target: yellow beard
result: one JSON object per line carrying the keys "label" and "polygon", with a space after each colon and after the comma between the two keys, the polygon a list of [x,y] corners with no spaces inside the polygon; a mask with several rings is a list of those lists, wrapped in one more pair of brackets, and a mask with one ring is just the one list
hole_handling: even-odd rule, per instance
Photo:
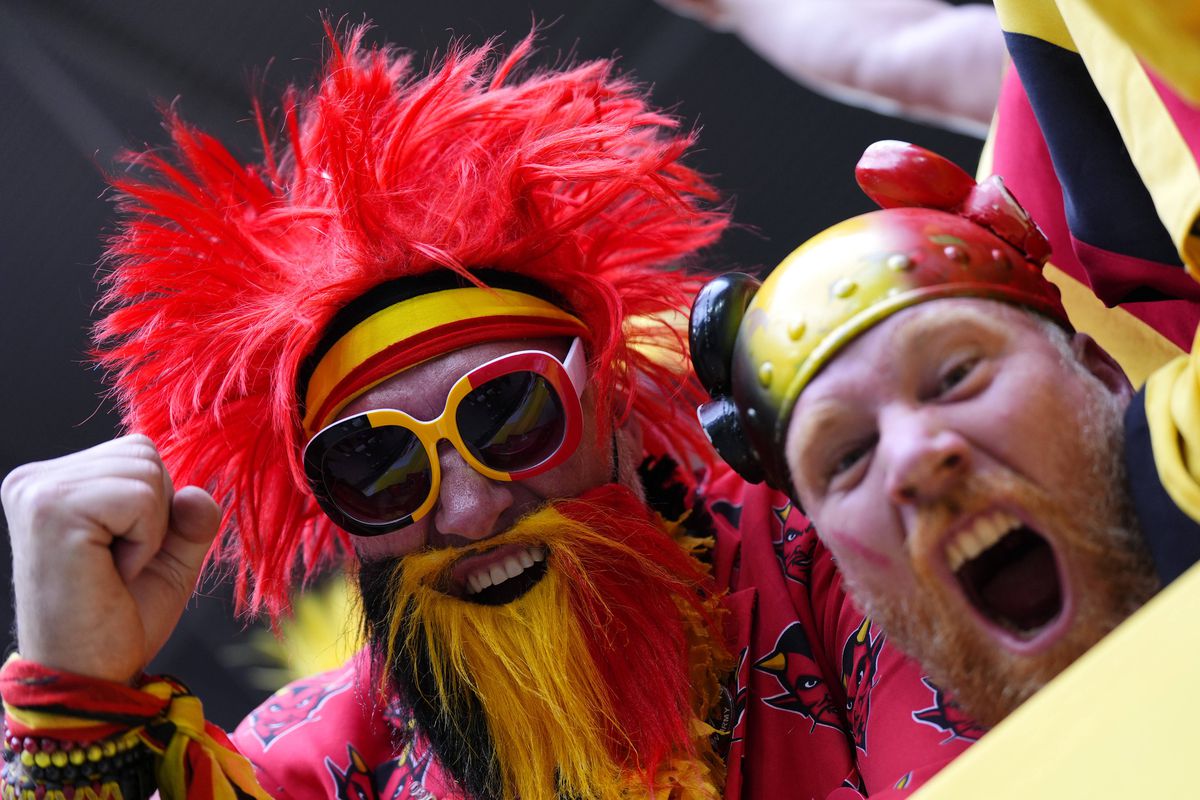
{"label": "yellow beard", "polygon": [[[455,708],[462,697],[476,697],[485,717],[506,800],[565,797],[616,798],[640,797],[719,798],[724,768],[708,741],[713,730],[702,722],[716,704],[719,693],[718,675],[730,665],[722,643],[710,633],[717,600],[706,600],[708,620],[688,602],[672,594],[686,634],[668,641],[662,659],[683,665],[682,697],[661,697],[662,704],[678,703],[677,713],[688,722],[690,740],[665,753],[637,753],[638,764],[614,757],[614,752],[631,752],[630,713],[598,669],[592,649],[599,630],[607,641],[651,640],[656,620],[640,618],[637,610],[609,607],[604,589],[591,579],[605,560],[610,575],[613,563],[635,565],[652,574],[645,591],[656,591],[653,574],[658,573],[664,587],[680,585],[678,578],[634,548],[550,507],[522,519],[513,529],[489,539],[470,554],[514,544],[549,548],[547,574],[522,597],[503,605],[481,605],[443,593],[449,570],[465,554],[463,550],[428,551],[410,555],[392,574],[390,627],[386,639],[386,664],[426,657],[438,698],[425,698],[440,708]],[[646,659],[645,670],[661,669],[655,659]],[[470,746],[471,736],[459,727],[463,746]],[[579,613],[586,606],[596,613]]]}

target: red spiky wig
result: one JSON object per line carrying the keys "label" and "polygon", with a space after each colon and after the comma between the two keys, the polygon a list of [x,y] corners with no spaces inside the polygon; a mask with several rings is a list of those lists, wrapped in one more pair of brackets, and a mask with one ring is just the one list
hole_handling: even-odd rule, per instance
{"label": "red spiky wig", "polygon": [[438,271],[500,270],[527,276],[554,292],[587,328],[585,339],[600,408],[637,416],[649,435],[692,455],[706,450],[690,414],[694,402],[682,338],[668,318],[687,309],[696,285],[679,263],[717,238],[727,222],[707,181],[679,161],[692,142],[673,119],[650,108],[642,92],[604,60],[554,72],[524,69],[532,44],[528,38],[507,54],[455,45],[429,74],[416,74],[409,57],[363,44],[365,27],[351,28],[341,40],[327,26],[331,51],[318,85],[307,93],[291,88],[282,99],[283,145],[269,142],[266,119],[255,107],[265,152],[261,163],[242,163],[217,141],[169,112],[166,122],[174,147],[132,155],[136,176],[114,179],[122,221],[109,246],[102,319],[96,329],[98,362],[108,371],[126,428],[155,440],[177,484],[194,483],[211,491],[225,509],[222,543],[214,553],[234,572],[239,608],[276,617],[287,611],[293,583],[349,550],[339,530],[321,514],[303,479],[297,375],[337,311],[382,282]]}

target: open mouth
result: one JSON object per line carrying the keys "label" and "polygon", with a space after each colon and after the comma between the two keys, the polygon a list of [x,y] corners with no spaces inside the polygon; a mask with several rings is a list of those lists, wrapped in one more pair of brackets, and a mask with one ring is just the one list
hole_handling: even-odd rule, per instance
{"label": "open mouth", "polygon": [[548,562],[545,549],[541,547],[509,546],[463,560],[453,568],[454,584],[461,599],[483,605],[501,605],[514,601],[532,589],[546,574]]}
{"label": "open mouth", "polygon": [[1045,537],[1010,513],[995,511],[980,516],[946,541],[946,556],[950,569],[957,579],[969,603],[986,619],[1023,641],[1032,640],[1062,613],[1064,605],[1060,574],[1053,548]]}

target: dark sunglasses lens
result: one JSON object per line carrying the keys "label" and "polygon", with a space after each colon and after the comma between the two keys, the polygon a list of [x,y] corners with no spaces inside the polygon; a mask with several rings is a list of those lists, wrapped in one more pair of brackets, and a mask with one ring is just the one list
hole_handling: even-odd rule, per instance
{"label": "dark sunglasses lens", "polygon": [[426,450],[415,434],[404,428],[393,425],[359,430],[342,438],[327,451],[322,463],[323,479],[329,498],[344,513],[358,521],[369,524],[382,524],[396,521],[414,513],[428,497],[431,488],[432,474]]}
{"label": "dark sunglasses lens", "polygon": [[456,423],[463,440],[474,456],[491,469],[506,472],[514,472],[535,467],[554,454],[564,440],[565,414],[558,394],[544,377],[533,372],[521,371],[498,377],[479,386],[466,395],[457,408]]}

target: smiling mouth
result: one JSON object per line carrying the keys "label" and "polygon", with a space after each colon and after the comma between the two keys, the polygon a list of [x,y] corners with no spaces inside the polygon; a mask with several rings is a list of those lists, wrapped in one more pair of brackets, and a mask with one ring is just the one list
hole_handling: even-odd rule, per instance
{"label": "smiling mouth", "polygon": [[995,511],[978,516],[971,524],[948,539],[946,546],[946,559],[968,602],[987,620],[1023,642],[1034,639],[1062,614],[1064,604],[1060,574],[1053,548],[1045,537],[1010,513]]}
{"label": "smiling mouth", "polygon": [[532,589],[546,574],[548,561],[545,548],[541,547],[502,548],[495,555],[487,554],[469,560],[454,571],[459,573],[457,596],[466,601],[484,605],[502,605],[514,601]]}

